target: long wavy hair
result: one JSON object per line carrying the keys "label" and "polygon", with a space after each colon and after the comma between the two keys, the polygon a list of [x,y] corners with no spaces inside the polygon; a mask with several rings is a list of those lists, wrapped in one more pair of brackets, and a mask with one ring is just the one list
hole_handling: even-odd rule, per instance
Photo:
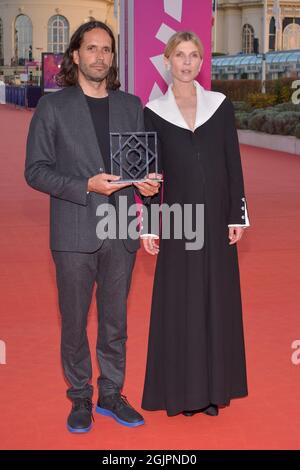
{"label": "long wavy hair", "polygon": [[71,38],[70,43],[64,54],[59,73],[56,76],[56,81],[59,86],[64,87],[73,86],[78,84],[78,67],[73,60],[73,52],[80,49],[85,33],[97,28],[102,29],[107,32],[111,39],[112,45],[113,61],[107,77],[107,89],[114,90],[118,89],[120,87],[120,83],[117,77],[118,73],[117,67],[116,44],[112,30],[103,22],[94,20],[83,24],[74,32]]}

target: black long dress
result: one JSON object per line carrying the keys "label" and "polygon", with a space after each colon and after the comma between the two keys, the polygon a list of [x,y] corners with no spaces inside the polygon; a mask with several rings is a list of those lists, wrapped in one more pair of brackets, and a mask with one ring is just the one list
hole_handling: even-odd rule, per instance
{"label": "black long dress", "polygon": [[[247,395],[247,386],[238,260],[236,244],[229,246],[228,225],[249,226],[238,141],[232,104],[224,95],[204,90],[199,84],[195,83],[197,90],[197,108],[196,129],[193,133],[185,122],[176,104],[171,85],[165,96],[149,103],[145,109],[145,125],[147,130],[155,130],[158,136],[161,165],[164,177],[163,202],[169,204],[204,204],[204,244],[201,250],[185,250],[186,239],[161,239],[154,283],[146,373],[142,405],[144,410],[166,410],[169,416],[188,410],[198,410],[211,404],[228,405],[231,399]],[[153,233],[150,227],[143,232]]]}

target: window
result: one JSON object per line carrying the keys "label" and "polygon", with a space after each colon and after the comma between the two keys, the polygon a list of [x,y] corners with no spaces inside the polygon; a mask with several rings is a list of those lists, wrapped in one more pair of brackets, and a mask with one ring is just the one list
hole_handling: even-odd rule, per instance
{"label": "window", "polygon": [[48,23],[48,52],[61,53],[65,52],[69,42],[69,25],[68,21],[65,17],[60,15],[55,16],[51,17]]}
{"label": "window", "polygon": [[4,65],[3,48],[3,23],[1,17],[0,19],[0,66]]}
{"label": "window", "polygon": [[19,65],[24,65],[26,59],[29,60],[29,55],[32,54],[32,23],[30,18],[26,15],[22,14],[16,17],[15,24],[15,56]]}
{"label": "window", "polygon": [[254,41],[254,30],[252,26],[248,24],[243,25],[242,38],[242,49],[243,53],[247,54],[255,52],[254,51],[253,45]]}
{"label": "window", "polygon": [[295,22],[286,26],[283,32],[283,50],[298,49],[300,48],[300,25]]}
{"label": "window", "polygon": [[271,51],[275,51],[276,35],[276,26],[275,19],[273,16],[270,21],[269,30],[269,50]]}
{"label": "window", "polygon": [[282,24],[282,28],[283,30],[285,29],[287,25],[294,23],[300,25],[300,17],[284,17]]}

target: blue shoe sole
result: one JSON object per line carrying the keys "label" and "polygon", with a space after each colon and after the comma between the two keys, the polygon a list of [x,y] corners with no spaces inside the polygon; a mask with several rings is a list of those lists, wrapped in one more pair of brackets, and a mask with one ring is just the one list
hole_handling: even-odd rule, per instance
{"label": "blue shoe sole", "polygon": [[67,428],[69,432],[77,434],[78,433],[86,433],[90,431],[92,427],[92,425],[88,426],[90,427],[84,428],[73,428],[67,424]]}
{"label": "blue shoe sole", "polygon": [[112,418],[120,424],[131,428],[140,426],[145,424],[144,420],[138,421],[139,422],[129,423],[127,422],[122,420],[115,415],[112,411],[96,406],[96,412],[104,416],[112,417]]}

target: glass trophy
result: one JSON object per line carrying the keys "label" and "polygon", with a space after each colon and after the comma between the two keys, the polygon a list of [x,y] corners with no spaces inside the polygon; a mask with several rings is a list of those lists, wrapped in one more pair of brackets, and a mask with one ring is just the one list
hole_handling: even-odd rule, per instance
{"label": "glass trophy", "polygon": [[[121,177],[118,181],[113,181],[113,183],[127,183],[142,182],[148,177],[149,173],[158,173],[157,142],[157,132],[124,132],[122,133],[110,133],[111,170],[111,174]],[[160,177],[154,178],[150,177],[154,181],[161,181]]]}

